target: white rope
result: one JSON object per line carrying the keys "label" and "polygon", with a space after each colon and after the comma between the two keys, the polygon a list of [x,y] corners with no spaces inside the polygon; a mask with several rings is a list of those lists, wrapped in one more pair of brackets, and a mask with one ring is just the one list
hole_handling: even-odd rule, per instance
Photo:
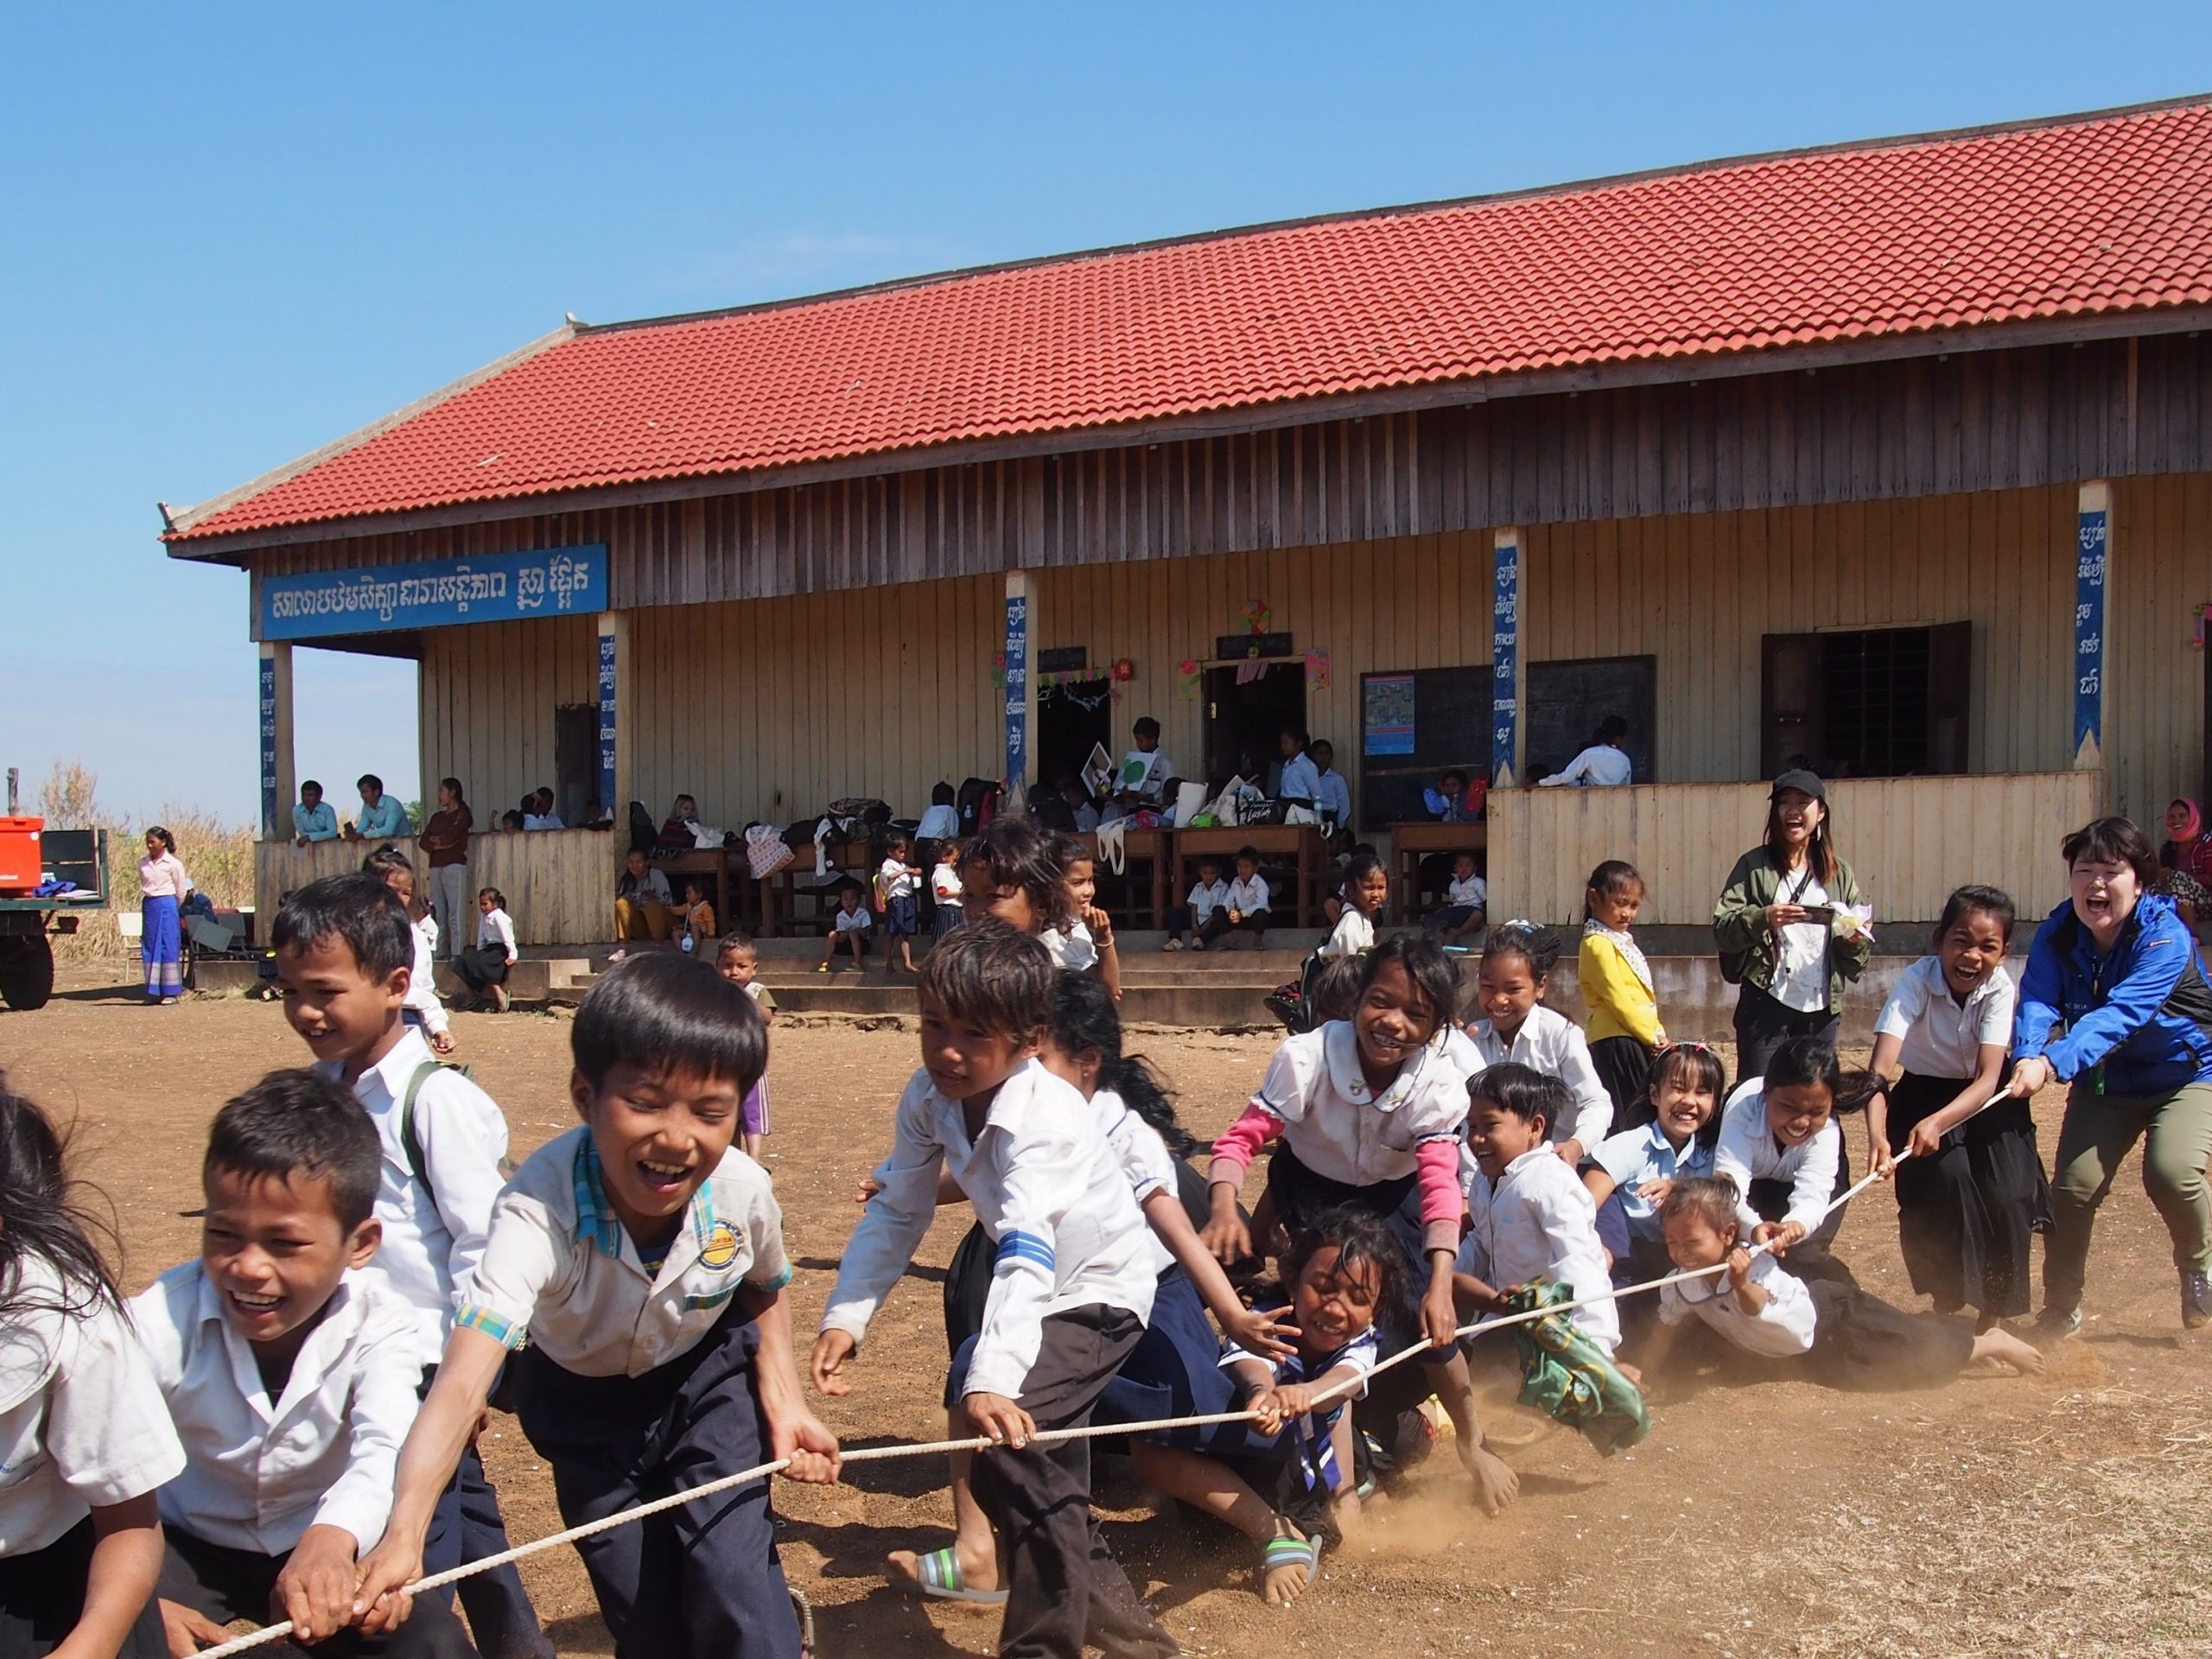
{"label": "white rope", "polygon": [[[397,1593],[416,1595],[776,1474],[787,1468],[787,1461],[777,1459],[414,1581]],[[1453,1333],[1457,1340],[1472,1338],[1573,1312],[1576,1309],[1726,1272],[1725,1262],[1458,1327]],[[1025,1444],[1033,1446],[1257,1421],[1261,1413],[1249,1410],[1037,1432]],[[841,1452],[841,1464],[848,1465],[1000,1449],[999,1443],[980,1437],[861,1448]],[[1360,1374],[1313,1395],[1312,1404],[1318,1407],[1366,1385],[1369,1380],[1439,1347],[1426,1338]],[[292,1634],[293,1622],[284,1620],[200,1651],[195,1659],[227,1659]],[[1886,1168],[1874,1170],[1829,1202],[1820,1219],[1834,1213],[1912,1155],[1910,1147]],[[1961,1123],[2007,1096],[2002,1087]],[[1771,1243],[1751,1245],[1751,1255],[1769,1253],[1776,1248]]]}

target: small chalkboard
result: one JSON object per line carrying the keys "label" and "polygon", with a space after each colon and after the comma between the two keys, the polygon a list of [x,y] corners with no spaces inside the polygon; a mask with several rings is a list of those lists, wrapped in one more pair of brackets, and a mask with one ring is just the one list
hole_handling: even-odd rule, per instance
{"label": "small chalkboard", "polygon": [[1490,774],[1491,679],[1490,664],[1363,674],[1361,704],[1363,721],[1358,826],[1363,831],[1377,830],[1393,823],[1432,818],[1422,796],[1446,768],[1458,767],[1474,779]]}
{"label": "small chalkboard", "polygon": [[1525,782],[1560,771],[1592,742],[1596,727],[1608,715],[1618,715],[1628,722],[1629,733],[1620,746],[1630,759],[1634,783],[1655,782],[1656,657],[1641,656],[1531,664],[1526,671],[1523,752]]}

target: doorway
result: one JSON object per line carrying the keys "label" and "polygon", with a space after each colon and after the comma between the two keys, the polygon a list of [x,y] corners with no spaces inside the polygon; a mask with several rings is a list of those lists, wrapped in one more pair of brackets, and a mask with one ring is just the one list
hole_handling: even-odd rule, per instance
{"label": "doorway", "polygon": [[[575,827],[588,822],[588,805],[598,795],[600,777],[598,742],[599,709],[595,704],[563,704],[556,707],[554,729],[556,810],[563,823]],[[618,804],[599,802],[602,812],[614,812]]]}
{"label": "doorway", "polygon": [[[1232,774],[1241,774],[1265,787],[1281,760],[1279,738],[1283,729],[1306,730],[1306,668],[1302,659],[1251,662],[1206,669],[1204,681],[1206,710],[1204,758],[1209,789],[1219,789]],[[1256,778],[1243,770],[1245,757],[1256,763]]]}
{"label": "doorway", "polygon": [[1041,686],[1038,697],[1037,776],[1042,787],[1055,788],[1066,780],[1078,777],[1094,747],[1104,746],[1111,757],[1111,680],[1103,672],[1095,678],[1057,683]]}

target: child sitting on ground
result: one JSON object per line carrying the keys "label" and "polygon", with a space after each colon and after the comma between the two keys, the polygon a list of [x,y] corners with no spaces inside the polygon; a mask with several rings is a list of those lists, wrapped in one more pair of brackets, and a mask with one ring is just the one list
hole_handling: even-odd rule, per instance
{"label": "child sitting on ground", "polygon": [[874,917],[861,903],[861,892],[857,884],[848,881],[837,888],[837,908],[832,916],[825,940],[824,957],[817,972],[823,974],[831,973],[836,957],[841,953],[849,954],[855,973],[863,971],[863,957]]}
{"label": "child sitting on ground", "polygon": [[[1611,1287],[1597,1230],[1595,1202],[1568,1165],[1553,1153],[1548,1132],[1550,1113],[1568,1098],[1563,1084],[1510,1062],[1489,1067],[1470,1082],[1464,1174],[1469,1218],[1454,1269],[1455,1300],[1462,1313],[1488,1314],[1503,1311],[1503,1292],[1541,1280],[1568,1287],[1574,1298],[1601,1297]],[[1613,1301],[1601,1299],[1573,1311],[1567,1318],[1610,1357],[1618,1346],[1621,1327]]]}
{"label": "child sitting on ground", "polygon": [[1170,953],[1185,949],[1185,935],[1191,935],[1190,948],[1201,950],[1206,948],[1207,931],[1217,914],[1225,918],[1230,902],[1230,887],[1222,878],[1219,860],[1210,857],[1198,861],[1197,880],[1187,894],[1185,904],[1171,909],[1168,918],[1168,937],[1163,948]]}
{"label": "child sitting on ground", "polygon": [[1477,873],[1475,853],[1464,849],[1454,855],[1452,878],[1446,887],[1446,905],[1422,918],[1422,925],[1448,941],[1461,942],[1479,935],[1485,926],[1488,895],[1486,880]]}
{"label": "child sitting on ground", "polygon": [[1356,855],[1347,866],[1344,892],[1346,904],[1328,938],[1316,953],[1324,960],[1360,955],[1374,949],[1376,938],[1375,923],[1388,901],[1388,877],[1378,857],[1371,854]]}
{"label": "child sitting on ground", "polygon": [[1625,1129],[1650,1121],[1640,1115],[1647,1102],[1646,1084],[1654,1054],[1667,1040],[1658,1014],[1650,968],[1630,931],[1643,900],[1643,882],[1634,867],[1620,860],[1606,860],[1595,868],[1586,887],[1584,925],[1579,956],[1579,988],[1590,1013],[1587,1034],[1590,1058],[1613,1104],[1612,1127]]}
{"label": "child sitting on ground", "polygon": [[1270,918],[1270,893],[1268,882],[1259,871],[1257,851],[1248,846],[1239,850],[1234,860],[1235,879],[1228,884],[1225,903],[1213,909],[1208,920],[1198,927],[1195,943],[1203,950],[1225,939],[1232,930],[1251,934],[1255,950],[1260,948]]}
{"label": "child sitting on ground", "polygon": [[1057,910],[1040,936],[1060,969],[1094,974],[1118,1002],[1121,994],[1119,958],[1110,916],[1096,906],[1094,849],[1090,838],[1063,832],[1049,836],[1049,854],[1060,869]]}
{"label": "child sitting on ground", "polygon": [[1555,1011],[1541,1005],[1560,949],[1555,937],[1524,920],[1503,924],[1489,938],[1478,975],[1477,1005],[1485,1016],[1465,1027],[1478,1057],[1486,1066],[1512,1061],[1565,1082],[1575,1103],[1573,1114],[1549,1127],[1557,1150],[1571,1168],[1603,1140],[1612,1121],[1612,1103],[1593,1067],[1582,1031]]}
{"label": "child sitting on ground", "polygon": [[5,1484],[0,1484],[0,1652],[26,1659],[56,1652],[96,1659],[166,1659],[168,1648],[152,1595],[163,1558],[156,1491],[183,1470],[186,1459],[147,1358],[133,1335],[111,1274],[94,1244],[64,1165],[61,1140],[37,1106],[10,1090],[0,1075],[0,1443],[7,1459]]}
{"label": "child sitting on ground", "polygon": [[[563,1523],[571,1527],[771,1460],[789,1459],[785,1478],[826,1484],[837,1475],[838,1443],[806,1408],[794,1365],[780,1211],[762,1171],[731,1144],[741,1100],[765,1065],[765,1030],[749,996],[693,958],[664,952],[636,957],[600,977],[572,1026],[570,1096],[582,1123],[535,1152],[500,1196],[481,1262],[456,1317],[436,1382],[401,1452],[390,1529],[361,1570],[365,1627],[375,1632],[405,1618],[403,1586],[419,1575],[429,1510],[473,1432],[504,1363],[524,1433],[552,1469]],[[777,1553],[769,1484],[764,1480],[577,1542],[618,1654],[798,1659],[802,1636]]]}
{"label": "child sitting on ground", "polygon": [[[912,842],[904,831],[892,830],[885,839],[885,855],[876,874],[876,893],[884,918],[884,973],[887,978],[898,966],[911,974],[916,971],[911,945],[919,929],[919,888],[923,873],[912,861]],[[898,963],[893,963],[893,944],[899,954]]]}
{"label": "child sitting on ground", "polygon": [[[490,1096],[461,1072],[439,1065],[420,1034],[401,1020],[413,953],[406,915],[395,897],[371,877],[334,876],[309,884],[285,899],[270,931],[285,1018],[316,1058],[316,1071],[349,1088],[378,1130],[384,1152],[377,1211],[384,1243],[362,1272],[379,1276],[415,1306],[425,1350],[435,1356],[450,1328],[456,1286],[465,1284],[480,1258],[507,1152],[507,1123]],[[434,1573],[508,1548],[496,1498],[472,1442],[438,1508],[426,1548]],[[518,1573],[511,1564],[465,1580],[459,1592],[480,1648],[489,1655],[550,1654]]]}
{"label": "child sitting on ground", "polygon": [[1669,1251],[1677,1269],[1695,1272],[1726,1263],[1725,1274],[1663,1287],[1658,1318],[1670,1328],[1694,1315],[1738,1348],[1774,1359],[1803,1358],[1807,1375],[1826,1386],[1846,1389],[1901,1389],[1940,1385],[1977,1362],[2003,1367],[2020,1375],[2041,1375],[2045,1366],[2040,1351],[1998,1325],[1978,1334],[1947,1317],[1904,1313],[1853,1284],[1827,1278],[1805,1281],[1790,1274],[1771,1253],[1748,1250],[1739,1219],[1738,1190],[1726,1179],[1690,1178],[1676,1181],[1660,1211]]}
{"label": "child sitting on ground", "polygon": [[897,1105],[893,1149],[872,1178],[880,1185],[847,1247],[812,1357],[815,1386],[833,1397],[850,1393],[844,1370],[933,1221],[944,1173],[966,1194],[995,1249],[995,1281],[980,1331],[956,1356],[945,1397],[995,1448],[975,1459],[975,1499],[1006,1546],[1007,1599],[999,1650],[1078,1659],[1086,1638],[1116,1653],[1165,1655],[1177,1651],[1108,1553],[1090,1506],[1090,1449],[1083,1440],[1031,1447],[1035,1432],[1081,1427],[1142,1332],[1154,1298],[1154,1259],[1144,1220],[1089,1103],[1038,1062],[1038,1047],[1051,1018],[1053,967],[1044,945],[1003,925],[974,923],[951,936],[925,961],[920,982],[922,1061]]}
{"label": "child sitting on ground", "polygon": [[[758,942],[747,932],[733,932],[721,942],[715,959],[716,970],[722,978],[745,990],[761,1015],[765,1027],[772,1027],[777,1007],[772,990],[759,980]],[[766,1135],[771,1132],[766,1060],[760,1076],[746,1095],[741,1110],[741,1146],[745,1154],[757,1162],[761,1160]]]}
{"label": "child sitting on ground", "polygon": [[702,957],[710,950],[718,935],[717,917],[708,898],[705,881],[696,876],[685,880],[683,902],[677,911],[680,949]]}
{"label": "child sitting on ground", "polygon": [[[1598,1208],[1597,1226],[1617,1286],[1665,1275],[1667,1255],[1657,1209],[1675,1179],[1713,1173],[1718,1103],[1723,1094],[1724,1073],[1719,1058],[1701,1043],[1664,1048],[1653,1065],[1645,1090],[1650,1122],[1610,1135],[1595,1148],[1581,1178]],[[1626,1311],[1630,1318],[1647,1305],[1639,1298]]]}
{"label": "child sitting on ground", "polygon": [[[159,1493],[167,1548],[157,1593],[173,1650],[188,1653],[228,1641],[232,1619],[289,1619],[308,1644],[328,1643],[353,1625],[358,1557],[384,1535],[398,1447],[416,1417],[420,1370],[435,1358],[410,1303],[365,1268],[376,1255],[383,1231],[373,1214],[383,1155],[376,1128],[343,1086],[308,1071],[276,1071],[229,1102],[214,1117],[201,1174],[205,1198],[200,1259],[172,1269],[132,1301],[130,1313],[190,1460]],[[476,1652],[449,1606],[427,1601],[391,1635],[340,1642],[338,1649],[365,1656],[471,1656]]]}

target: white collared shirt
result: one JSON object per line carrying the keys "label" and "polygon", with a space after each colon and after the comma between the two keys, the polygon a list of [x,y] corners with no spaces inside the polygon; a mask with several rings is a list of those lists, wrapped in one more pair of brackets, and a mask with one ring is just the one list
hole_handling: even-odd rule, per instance
{"label": "white collared shirt", "polygon": [[[185,1456],[143,1350],[121,1313],[75,1283],[67,1287],[45,1258],[26,1250],[7,1293],[23,1305],[0,1329],[0,1559],[44,1550],[86,1518],[91,1507],[108,1508],[154,1491],[184,1468]],[[79,1313],[52,1311],[60,1302],[83,1308]]]}
{"label": "white collared shirt", "polygon": [[1632,1236],[1652,1243],[1664,1237],[1656,1207],[1637,1192],[1637,1186],[1655,1181],[1709,1176],[1714,1172],[1714,1152],[1694,1135],[1683,1147],[1676,1149],[1657,1122],[1610,1135],[1591,1151],[1591,1155],[1613,1181]]}
{"label": "white collared shirt", "polygon": [[878,872],[878,885],[885,902],[916,893],[919,886],[919,878],[914,875],[903,859],[887,856],[882,862]]}
{"label": "white collared shirt", "polygon": [[[1116,1091],[1101,1088],[1092,1096],[1090,1103],[1109,1147],[1125,1177],[1141,1211],[1152,1195],[1163,1191],[1180,1202],[1176,1161],[1159,1132],[1131,1109]],[[1147,1236],[1153,1246],[1154,1277],[1174,1263],[1173,1255],[1151,1229],[1147,1219]]]}
{"label": "white collared shirt", "polygon": [[871,912],[863,906],[849,911],[841,906],[834,912],[833,922],[834,931],[841,932],[856,932],[868,930],[872,926],[873,919]]}
{"label": "white collared shirt", "polygon": [[1084,921],[1077,919],[1064,929],[1054,927],[1044,929],[1039,937],[1052,957],[1057,968],[1064,971],[1082,973],[1089,971],[1098,961],[1099,956],[1092,933]]}
{"label": "white collared shirt", "polygon": [[1201,882],[1194,883],[1186,898],[1197,925],[1203,926],[1215,911],[1227,907],[1230,902],[1230,889],[1226,882],[1217,879],[1211,884]]}
{"label": "white collared shirt", "polygon": [[1780,1147],[1768,1125],[1763,1079],[1753,1079],[1739,1086],[1727,1099],[1714,1158],[1713,1175],[1734,1181],[1739,1196],[1738,1219],[1747,1234],[1764,1219],[1748,1204],[1749,1184],[1752,1179],[1777,1179],[1791,1183],[1791,1200],[1783,1220],[1798,1222],[1808,1234],[1820,1225],[1834,1191],[1841,1150],[1841,1131],[1832,1116],[1813,1136],[1792,1147]]}
{"label": "white collared shirt", "polygon": [[448,1027],[448,1014],[435,989],[434,972],[438,928],[434,918],[428,912],[412,924],[414,950],[410,987],[403,1005],[421,1015],[429,1032],[443,1034]]}
{"label": "white collared shirt", "polygon": [[512,1350],[527,1339],[552,1362],[579,1376],[639,1377],[682,1356],[709,1333],[741,1285],[770,1294],[785,1287],[791,1275],[781,1233],[781,1216],[766,1173],[733,1146],[694,1195],[658,1272],[649,1272],[607,1198],[590,1128],[580,1125],[537,1149],[500,1195],[484,1255],[454,1325],[489,1334]]}
{"label": "white collared shirt", "polygon": [[[1495,1183],[1477,1166],[1470,1167],[1466,1189],[1471,1224],[1459,1251],[1458,1268],[1502,1291],[1540,1279],[1567,1286],[1575,1298],[1601,1295],[1611,1284],[1596,1230],[1596,1205],[1587,1189],[1564,1160],[1547,1144],[1524,1153],[1511,1161]],[[1616,1304],[1608,1299],[1573,1310],[1567,1318],[1610,1355],[1619,1344],[1620,1332]]]}
{"label": "white collared shirt", "polygon": [[517,959],[518,950],[512,920],[504,908],[496,907],[488,912],[480,912],[475,941],[479,950],[495,944],[502,949],[510,964]]}
{"label": "white collared shirt", "polygon": [[1319,949],[1318,955],[1325,959],[1360,955],[1372,950],[1376,941],[1372,918],[1347,904],[1330,937]]}
{"label": "white collared shirt", "polygon": [[1487,884],[1484,877],[1477,874],[1463,879],[1454,878],[1447,885],[1446,893],[1447,903],[1452,906],[1463,906],[1486,912],[1488,905]]}
{"label": "white collared shirt", "polygon": [[1228,905],[1244,916],[1268,909],[1270,898],[1268,886],[1264,877],[1255,873],[1249,880],[1240,877],[1228,883]]}
{"label": "white collared shirt", "polygon": [[1370,1090],[1361,1067],[1356,1031],[1349,1021],[1331,1021],[1312,1032],[1292,1037],[1279,1047],[1252,1104],[1282,1122],[1281,1138],[1301,1163],[1326,1179],[1361,1186],[1403,1179],[1416,1173],[1415,1147],[1422,1142],[1455,1139],[1469,1107],[1464,1077],[1433,1045],[1416,1050],[1385,1090]]}
{"label": "white collared shirt", "polygon": [[1001,1084],[977,1137],[968,1137],[963,1104],[942,1096],[924,1070],[916,1072],[898,1102],[893,1150],[873,1175],[880,1187],[848,1244],[822,1329],[844,1331],[858,1343],[934,1219],[940,1170],[950,1171],[997,1249],[994,1278],[967,1380],[966,1391],[1018,1397],[1038,1355],[1045,1318],[1101,1303],[1148,1318],[1157,1283],[1149,1234],[1126,1176],[1098,1127],[1098,1116],[1077,1090],[1031,1058]]}
{"label": "white collared shirt", "polygon": [[1566,1083],[1576,1106],[1572,1120],[1550,1126],[1550,1135],[1554,1143],[1574,1138],[1586,1152],[1603,1141],[1611,1123],[1613,1105],[1592,1065],[1584,1032],[1562,1015],[1540,1003],[1533,1007],[1510,1043],[1501,1039],[1490,1020],[1476,1022],[1466,1029],[1485,1067],[1513,1061]]}
{"label": "white collared shirt", "polygon": [[1757,1316],[1745,1312],[1732,1282],[1724,1271],[1710,1279],[1664,1286],[1657,1316],[1664,1325],[1677,1325],[1694,1314],[1739,1348],[1770,1357],[1789,1357],[1809,1352],[1816,1333],[1816,1308],[1804,1283],[1788,1273],[1770,1253],[1751,1256],[1751,1281],[1767,1293],[1768,1303]]}
{"label": "white collared shirt", "polygon": [[[384,1242],[367,1268],[420,1310],[429,1344],[442,1351],[459,1293],[484,1249],[494,1202],[499,1194],[508,1138],[506,1122],[488,1094],[454,1069],[440,1066],[426,1080],[416,1101],[414,1125],[429,1185],[415,1179],[402,1138],[402,1107],[409,1083],[419,1068],[436,1062],[421,1033],[406,1029],[389,1053],[357,1079],[352,1090],[378,1129],[384,1154],[375,1213],[384,1226]],[[324,1077],[337,1077],[340,1063],[327,1061],[314,1068]]]}
{"label": "white collared shirt", "polygon": [[963,882],[958,868],[950,863],[938,863],[932,870],[931,883],[933,896],[938,907],[963,908],[964,894]]}
{"label": "white collared shirt", "polygon": [[271,1401],[250,1344],[229,1325],[220,1291],[196,1261],[171,1269],[131,1302],[132,1315],[188,1456],[187,1465],[159,1493],[162,1520],[208,1543],[263,1555],[279,1555],[295,1548],[310,1525],[338,1526],[354,1536],[358,1554],[375,1547],[390,1516],[398,1452],[416,1415],[423,1369],[436,1359],[413,1306],[372,1275],[349,1271],[300,1348],[278,1399]]}
{"label": "white collared shirt", "polygon": [[1944,976],[1941,958],[1931,955],[1916,961],[1900,977],[1874,1025],[1876,1036],[1892,1035],[1901,1039],[1900,1060],[1905,1071],[1914,1076],[1967,1080],[1978,1075],[1982,1046],[2010,1048],[2017,995],[2015,984],[2000,963],[1971,993],[1963,1006],[1955,997]]}

